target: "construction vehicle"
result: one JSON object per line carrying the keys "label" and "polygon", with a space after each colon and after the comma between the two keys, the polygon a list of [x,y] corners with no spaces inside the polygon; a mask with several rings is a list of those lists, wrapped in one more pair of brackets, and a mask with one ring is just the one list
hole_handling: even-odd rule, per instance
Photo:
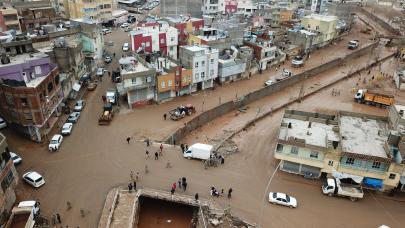
{"label": "construction vehicle", "polygon": [[179,120],[183,118],[187,115],[191,115],[196,112],[196,110],[194,106],[190,104],[188,104],[184,106],[180,106],[175,109],[174,109],[169,112],[171,120]]}
{"label": "construction vehicle", "polygon": [[370,91],[366,89],[359,89],[356,93],[354,97],[355,101],[359,103],[364,103],[368,105],[371,105],[384,108],[388,108],[390,106],[394,104],[394,96],[386,93]]}
{"label": "construction vehicle", "polygon": [[347,197],[352,201],[356,201],[364,196],[363,190],[359,187],[351,185],[348,185],[341,183],[339,179],[333,178],[327,178],[324,183],[322,187],[322,190],[323,194],[330,196],[336,196]]}
{"label": "construction vehicle", "polygon": [[99,125],[109,125],[113,118],[114,114],[114,112],[112,104],[108,103],[106,105],[105,103],[102,114],[99,119],[98,121]]}

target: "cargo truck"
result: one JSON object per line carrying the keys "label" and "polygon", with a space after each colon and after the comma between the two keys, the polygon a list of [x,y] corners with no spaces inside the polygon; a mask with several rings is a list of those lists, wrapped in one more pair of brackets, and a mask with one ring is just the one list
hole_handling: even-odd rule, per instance
{"label": "cargo truck", "polygon": [[348,185],[341,183],[339,179],[333,178],[327,178],[324,183],[322,187],[322,190],[323,194],[330,196],[334,196],[347,197],[352,201],[356,201],[361,198],[363,198],[364,193],[361,187],[357,187],[352,185]]}
{"label": "cargo truck", "polygon": [[392,105],[394,104],[394,96],[389,94],[366,90],[368,89],[359,89],[356,93],[354,97],[355,101],[359,103],[364,103],[368,105],[373,105],[378,107],[387,108]]}

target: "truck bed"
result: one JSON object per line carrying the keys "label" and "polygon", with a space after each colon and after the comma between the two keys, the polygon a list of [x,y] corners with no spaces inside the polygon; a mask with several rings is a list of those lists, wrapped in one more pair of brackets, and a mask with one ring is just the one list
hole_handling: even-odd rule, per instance
{"label": "truck bed", "polygon": [[363,194],[364,194],[361,188],[356,187],[352,186],[347,186],[341,185],[339,189],[338,194],[345,196],[357,198],[363,198]]}

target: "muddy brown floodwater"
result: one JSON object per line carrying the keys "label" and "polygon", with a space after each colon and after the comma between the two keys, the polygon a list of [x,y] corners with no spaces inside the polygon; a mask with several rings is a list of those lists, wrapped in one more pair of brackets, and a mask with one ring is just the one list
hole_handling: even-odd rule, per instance
{"label": "muddy brown floodwater", "polygon": [[138,228],[190,228],[193,215],[193,213],[196,209],[194,207],[186,205],[171,202],[154,199],[146,197],[140,197],[140,207]]}

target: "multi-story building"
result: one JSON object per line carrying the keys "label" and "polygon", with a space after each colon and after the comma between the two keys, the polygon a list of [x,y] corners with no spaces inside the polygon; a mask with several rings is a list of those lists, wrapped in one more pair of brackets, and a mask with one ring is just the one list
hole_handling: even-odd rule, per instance
{"label": "multi-story building", "polygon": [[224,12],[222,13],[231,14],[236,13],[238,9],[238,1],[236,0],[224,0]]}
{"label": "multi-story building", "polygon": [[288,32],[288,38],[292,44],[300,45],[306,54],[310,52],[316,48],[319,48],[331,43],[335,39],[337,35],[337,16],[328,16],[322,15],[312,14],[304,17],[301,21],[301,26],[298,28],[290,29]]}
{"label": "multi-story building", "polygon": [[49,0],[44,0],[41,1],[17,2],[13,3],[18,13],[19,17],[21,17],[20,24],[21,22],[21,30],[24,32],[31,32],[40,28],[40,26],[53,23],[59,23],[62,18],[57,14],[55,9]]}
{"label": "multi-story building", "polygon": [[254,56],[257,61],[258,61],[259,67],[262,71],[268,68],[273,65],[278,64],[284,61],[286,56],[278,47],[274,45],[268,37],[258,38],[254,37],[252,38],[244,41],[244,45],[248,46],[252,48],[254,52]]}
{"label": "multi-story building", "polygon": [[202,9],[203,1],[187,0],[161,0],[160,3],[160,15],[163,17],[177,17],[181,15],[189,15],[193,17],[202,17],[203,13]]}
{"label": "multi-story building", "polygon": [[18,175],[14,166],[13,161],[10,157],[9,151],[6,139],[4,135],[0,133],[0,154],[1,152],[0,161],[0,181],[1,185],[0,196],[0,224],[4,225],[7,221],[8,217],[13,205],[16,200],[15,189],[17,185],[18,181]]}
{"label": "multi-story building", "polygon": [[186,45],[188,44],[188,40],[189,34],[192,34],[197,31],[201,28],[204,27],[204,20],[202,19],[196,18],[184,17],[174,18],[169,17],[162,19],[169,23],[169,25],[177,29],[178,31],[178,44],[179,46]]}
{"label": "multi-story building", "polygon": [[348,178],[361,185],[366,188],[384,191],[392,190],[398,186],[403,170],[402,161],[398,163],[394,157],[394,150],[395,134],[389,131],[387,118],[355,113],[345,112],[341,111],[334,115],[328,115],[291,110],[285,112],[284,116],[282,120],[276,148],[275,157],[281,160],[281,170],[302,175],[311,173],[314,177],[318,177],[322,174],[327,175],[331,175],[337,178]]}
{"label": "multi-story building", "polygon": [[218,75],[218,63],[219,53],[217,49],[212,48],[208,46],[181,46],[180,49],[180,61],[184,68],[192,70],[193,76],[192,80],[193,84],[191,88],[191,92],[202,90],[213,87],[214,78],[215,80]]}
{"label": "multi-story building", "polygon": [[314,13],[318,14],[325,11],[326,5],[328,1],[326,0],[309,0],[310,7],[310,11],[311,9],[312,13]]}
{"label": "multi-story building", "polygon": [[246,69],[248,64],[247,63],[248,59],[246,58],[241,59],[239,55],[238,56],[239,50],[232,46],[230,50],[225,50],[223,55],[220,56],[218,62],[218,79],[219,83],[223,83],[235,81],[243,78],[249,75],[249,73],[245,74]]}
{"label": "multi-story building", "polygon": [[256,1],[254,0],[238,0],[237,9],[237,13],[242,14],[248,16],[250,16],[254,14],[258,9],[258,5]]}
{"label": "multi-story building", "polygon": [[[189,36],[188,40],[188,44],[192,46],[195,45],[206,45],[219,50],[220,51],[221,51],[228,48],[229,49],[232,44],[231,41],[233,40],[229,36],[227,31],[216,29],[218,28],[212,28],[204,27],[195,32],[195,35],[191,34]],[[241,30],[239,34],[242,34]]]}
{"label": "multi-story building", "polygon": [[168,22],[162,21],[157,22],[145,23],[138,24],[138,26],[135,30],[130,32],[131,38],[131,45],[132,51],[136,52],[143,51],[148,53],[159,52],[164,56],[168,56],[174,59],[177,59],[178,39],[178,31],[176,28],[169,26]]}
{"label": "multi-story building", "polygon": [[50,59],[46,54],[40,53],[25,53],[11,57],[7,57],[3,53],[2,62],[0,66],[0,77],[2,81],[0,85],[0,110],[1,114],[7,121],[11,127],[25,136],[35,141],[40,142],[47,139],[47,135],[57,120],[57,117],[60,113],[57,107],[61,104],[63,97],[63,93],[61,87],[59,72],[56,64],[51,63]]}
{"label": "multi-story building", "polygon": [[204,0],[203,3],[203,11],[204,15],[212,15],[221,14],[225,12],[225,7],[224,0]]}
{"label": "multi-story building", "polygon": [[156,99],[155,95],[156,93],[156,69],[144,60],[138,56],[134,57],[130,56],[132,57],[127,57],[119,59],[121,78],[122,79],[121,83],[117,83],[117,89],[119,94],[127,97],[128,105],[129,107],[134,108],[142,105],[147,104]]}
{"label": "multi-story building", "polygon": [[56,7],[55,7],[57,11],[60,15],[61,17],[66,18],[70,18],[69,4],[69,0],[54,0],[55,2]]}
{"label": "multi-story building", "polygon": [[98,20],[107,19],[111,18],[113,9],[113,0],[68,0],[68,5],[69,15],[71,19],[84,18],[82,17]]}
{"label": "multi-story building", "polygon": [[0,32],[2,32],[13,29],[14,30],[20,31],[21,29],[17,11],[15,8],[8,6],[0,6]]}

